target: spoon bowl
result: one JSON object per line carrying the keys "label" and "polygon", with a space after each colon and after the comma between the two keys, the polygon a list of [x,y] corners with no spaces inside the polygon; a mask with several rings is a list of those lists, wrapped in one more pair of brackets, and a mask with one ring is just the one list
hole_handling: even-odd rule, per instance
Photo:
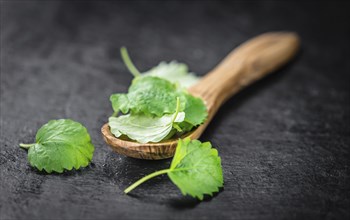
{"label": "spoon bowl", "polygon": [[192,139],[198,139],[204,131],[221,105],[236,93],[242,89],[268,74],[279,68],[292,59],[298,50],[300,42],[298,35],[292,32],[269,32],[251,39],[234,50],[218,65],[197,83],[188,90],[193,96],[202,98],[206,105],[208,112],[208,117],[205,123],[199,126],[192,131],[187,133],[180,137],[170,139],[156,143],[147,143],[143,144],[127,139],[116,138],[111,132],[108,123],[104,124],[101,130],[105,142],[116,152],[130,157],[142,159],[155,160],[170,158],[175,154],[178,139],[188,137]]}

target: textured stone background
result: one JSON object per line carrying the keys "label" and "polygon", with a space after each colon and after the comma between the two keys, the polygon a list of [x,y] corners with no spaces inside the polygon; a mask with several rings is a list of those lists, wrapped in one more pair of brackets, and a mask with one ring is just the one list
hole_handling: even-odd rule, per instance
{"label": "textured stone background", "polygon": [[[349,218],[350,183],[349,179],[350,109],[349,86],[350,82],[349,53],[350,26],[349,3],[341,2],[295,4],[290,2],[260,2],[234,3],[193,1],[189,2],[115,2],[5,1],[1,0],[1,117],[0,160],[1,168],[0,219],[230,219],[284,219],[311,218],[316,219]],[[240,93],[225,104],[201,138],[202,142],[210,140],[219,151],[222,158],[225,181],[225,188],[214,197],[200,203],[191,198],[181,196],[180,192],[165,176],[154,179],[136,189],[131,196],[123,195],[123,189],[141,177],[156,170],[168,167],[170,160],[158,161],[144,161],[127,158],[113,153],[101,138],[100,128],[112,111],[108,96],[114,92],[125,92],[132,78],[122,63],[119,54],[119,48],[123,45],[127,46],[135,63],[143,71],[161,61],[175,59],[188,63],[192,71],[202,76],[213,67],[230,51],[242,42],[260,33],[273,30],[291,30],[299,33],[302,40],[302,50],[291,64]],[[92,165],[82,170],[70,172],[60,175],[45,175],[28,166],[26,151],[17,147],[20,142],[33,142],[37,129],[49,120],[58,118],[70,118],[81,122],[88,128],[96,149]]]}

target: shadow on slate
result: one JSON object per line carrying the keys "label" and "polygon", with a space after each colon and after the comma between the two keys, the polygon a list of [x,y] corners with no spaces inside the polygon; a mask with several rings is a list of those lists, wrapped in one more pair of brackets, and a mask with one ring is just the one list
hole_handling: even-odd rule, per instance
{"label": "shadow on slate", "polygon": [[[150,161],[131,158],[122,156],[111,151],[106,158],[103,170],[106,175],[113,180],[113,183],[122,191],[142,177],[161,169],[166,169],[170,167],[171,159]],[[151,179],[142,184],[129,193],[128,196],[135,199],[146,203],[165,204],[175,208],[181,209],[192,208],[199,204],[201,201],[190,196],[183,196],[178,188],[172,182],[169,177],[165,174]],[[222,188],[218,193],[214,193],[212,197],[206,195],[202,202],[209,201],[220,193],[224,189]]]}
{"label": "shadow on slate", "polygon": [[[103,170],[104,172],[122,192],[129,186],[141,178],[149,174],[162,169],[166,169],[170,167],[171,159],[151,161],[149,161],[131,158],[119,155],[111,151],[107,156],[105,162]],[[162,204],[167,202],[169,198],[175,200],[179,197],[182,197],[181,192],[177,188],[171,181],[166,174],[158,176],[147,181],[136,188],[128,194],[131,197],[146,203],[151,203]]]}
{"label": "shadow on slate", "polygon": [[97,166],[92,161],[88,166],[84,167],[81,167],[81,168],[77,170],[74,168],[71,170],[65,170],[61,173],[54,172],[48,173],[44,170],[41,171],[35,167],[32,167],[28,161],[28,165],[27,170],[32,173],[43,177],[48,175],[53,176],[65,177],[76,176],[82,176],[87,175],[91,172],[94,172],[94,168]]}

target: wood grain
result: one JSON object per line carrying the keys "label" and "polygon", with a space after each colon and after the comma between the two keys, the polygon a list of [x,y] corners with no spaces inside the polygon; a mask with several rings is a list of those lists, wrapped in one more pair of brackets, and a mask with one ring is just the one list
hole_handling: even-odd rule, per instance
{"label": "wood grain", "polygon": [[[208,109],[208,117],[205,123],[181,138],[189,137],[192,139],[198,139],[211,121],[216,112],[224,102],[237,92],[280,67],[290,60],[295,55],[299,48],[299,38],[296,33],[288,32],[270,32],[258,36],[246,42],[233,51],[215,68],[210,72],[199,82],[195,85],[189,88],[189,92],[193,95],[203,99]],[[174,155],[177,143],[177,139],[172,139],[158,143],[150,143],[142,144],[129,140],[123,140],[115,137],[110,131],[108,124],[105,124],[101,130],[105,141],[116,152],[127,156],[142,159],[156,160],[168,158]]]}

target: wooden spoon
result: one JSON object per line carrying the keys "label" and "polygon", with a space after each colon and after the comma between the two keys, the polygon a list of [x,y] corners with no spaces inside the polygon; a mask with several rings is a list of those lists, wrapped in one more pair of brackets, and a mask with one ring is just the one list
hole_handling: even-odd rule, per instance
{"label": "wooden spoon", "polygon": [[[189,91],[192,95],[202,98],[204,100],[208,110],[208,117],[205,123],[201,125],[194,130],[182,136],[181,138],[189,137],[193,139],[199,138],[221,105],[234,94],[255,81],[272,72],[290,60],[296,53],[299,47],[299,38],[297,34],[290,32],[270,32],[258,36],[246,42],[234,50],[217,66],[210,72],[199,82],[190,88]],[[108,122],[101,129],[105,141],[117,153],[136,158],[154,160],[169,158],[174,155],[178,139],[172,139],[157,143],[149,143],[143,144],[130,140],[125,140],[115,137],[110,131]]]}

